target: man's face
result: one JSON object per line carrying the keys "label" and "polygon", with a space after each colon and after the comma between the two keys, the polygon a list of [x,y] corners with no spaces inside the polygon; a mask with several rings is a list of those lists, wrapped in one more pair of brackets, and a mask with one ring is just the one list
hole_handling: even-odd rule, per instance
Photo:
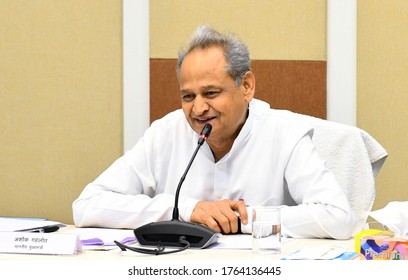
{"label": "man's face", "polygon": [[194,50],[186,56],[181,66],[180,73],[180,93],[182,101],[182,108],[189,123],[195,132],[200,133],[205,124],[210,123],[213,127],[208,142],[225,141],[233,141],[236,137],[245,121],[247,112],[247,106],[253,95],[252,91],[248,94],[247,86],[245,86],[245,76],[242,80],[240,85],[235,86],[232,78],[226,72],[226,62],[221,48],[217,47],[211,47],[207,49],[198,49]]}

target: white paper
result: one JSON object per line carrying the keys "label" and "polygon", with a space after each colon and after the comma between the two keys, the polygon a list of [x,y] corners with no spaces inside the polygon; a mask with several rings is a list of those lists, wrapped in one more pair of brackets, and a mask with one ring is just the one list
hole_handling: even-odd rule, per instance
{"label": "white paper", "polygon": [[306,247],[296,251],[288,255],[285,259],[294,260],[329,260],[334,259],[339,256],[346,252],[345,248],[336,247],[324,246],[317,246],[315,247]]}
{"label": "white paper", "polygon": [[29,231],[43,228],[53,226],[57,226],[62,227],[66,226],[66,225],[59,222],[40,219],[20,218],[10,218],[0,217],[0,232],[26,231]]}
{"label": "white paper", "polygon": [[239,234],[235,235],[224,235],[219,239],[217,244],[213,246],[209,247],[212,249],[213,248],[218,249],[222,248],[227,249],[252,249],[252,235],[244,234]]}
{"label": "white paper", "polygon": [[[235,234],[231,235],[224,235],[221,237],[216,245],[210,247],[210,249],[252,249],[252,235],[250,234],[239,234],[233,235]],[[283,237],[281,237],[281,242],[284,243],[289,241],[290,239]]]}
{"label": "white paper", "polygon": [[408,201],[395,201],[389,203],[382,209],[370,212],[370,216],[387,227],[394,232],[395,237],[408,237]]}

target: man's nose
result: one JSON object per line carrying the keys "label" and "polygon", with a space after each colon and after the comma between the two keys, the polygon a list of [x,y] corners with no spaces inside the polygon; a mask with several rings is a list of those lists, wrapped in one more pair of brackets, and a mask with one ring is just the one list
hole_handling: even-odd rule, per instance
{"label": "man's nose", "polygon": [[202,96],[198,96],[194,99],[193,106],[193,110],[194,114],[198,116],[204,114],[209,108],[209,106],[205,98],[201,97]]}

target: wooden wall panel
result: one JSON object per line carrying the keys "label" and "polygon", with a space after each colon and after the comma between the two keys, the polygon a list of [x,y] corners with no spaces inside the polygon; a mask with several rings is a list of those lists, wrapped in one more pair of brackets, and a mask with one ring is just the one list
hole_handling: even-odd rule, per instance
{"label": "wooden wall panel", "polygon": [[[295,112],[309,115],[325,119],[326,117],[326,61],[303,61],[253,60],[252,65],[253,71],[256,78],[256,90],[255,97],[268,102],[272,108],[281,109],[287,109]],[[179,87],[175,71],[177,59],[150,59],[150,120],[151,122],[180,107]]]}
{"label": "wooden wall panel", "polygon": [[260,61],[256,60],[252,64],[253,71],[256,78],[256,98],[267,101],[274,109],[287,109],[295,112],[309,115],[325,119],[326,117],[326,62],[322,61],[270,61],[264,60]]}

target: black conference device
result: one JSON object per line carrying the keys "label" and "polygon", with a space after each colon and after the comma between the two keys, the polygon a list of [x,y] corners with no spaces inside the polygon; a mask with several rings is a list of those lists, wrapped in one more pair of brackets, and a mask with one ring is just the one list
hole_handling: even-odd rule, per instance
{"label": "black conference device", "polygon": [[184,246],[185,243],[189,243],[189,247],[204,248],[216,243],[221,236],[221,234],[214,231],[208,227],[200,224],[182,221],[179,219],[178,202],[181,186],[199,149],[210,134],[212,127],[210,124],[206,124],[201,132],[197,147],[194,152],[192,157],[186,169],[179,182],[176,192],[175,199],[175,203],[173,211],[172,220],[168,221],[154,222],[147,224],[135,229],[134,233],[138,241],[142,245],[179,247]]}

